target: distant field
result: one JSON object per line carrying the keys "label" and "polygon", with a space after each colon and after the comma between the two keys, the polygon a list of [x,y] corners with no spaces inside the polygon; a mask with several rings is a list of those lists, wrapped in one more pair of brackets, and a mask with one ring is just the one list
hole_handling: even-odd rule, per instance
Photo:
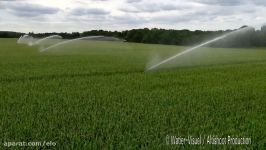
{"label": "distant field", "polygon": [[[144,72],[148,62],[157,57],[163,59],[187,48],[186,47],[128,43],[118,42],[82,41],[59,47],[43,53],[38,53],[38,47],[29,47],[25,45],[17,45],[15,39],[0,39],[0,139],[1,143],[8,141],[53,141],[57,143],[56,149],[146,149],[171,149],[184,148],[191,149],[195,148],[204,149],[208,148],[219,149],[239,149],[243,148],[252,149],[266,149],[266,48],[236,49],[224,49],[206,48],[186,56],[167,65],[161,70],[154,72]],[[191,145],[175,146],[166,144],[166,135],[173,135],[185,137],[190,136],[201,136],[216,135],[222,137],[231,136],[252,138],[252,144],[247,146],[231,145],[205,145],[197,146]]]}

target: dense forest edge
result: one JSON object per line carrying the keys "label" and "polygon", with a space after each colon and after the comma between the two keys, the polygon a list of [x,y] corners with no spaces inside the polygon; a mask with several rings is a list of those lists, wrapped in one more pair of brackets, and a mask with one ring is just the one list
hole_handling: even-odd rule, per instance
{"label": "dense forest edge", "polygon": [[[96,36],[98,35],[114,37],[123,39],[127,42],[145,43],[152,44],[182,45],[186,46],[189,45],[195,45],[216,37],[223,35],[230,32],[234,31],[236,30],[205,31],[197,30],[193,31],[187,30],[183,30],[161,29],[155,28],[151,29],[146,28],[142,29],[135,29],[123,31],[119,32],[120,31],[114,31],[96,30],[86,31],[81,33],[77,32],[67,33],[55,33],[57,32],[49,33],[35,33],[31,32],[27,34],[36,38],[43,38],[52,35],[59,35],[66,39],[71,39],[89,36]],[[248,27],[247,31],[238,33],[232,35],[227,38],[217,41],[209,46],[216,47],[266,47],[266,25],[263,25],[260,30],[256,30],[252,27]],[[18,38],[26,33],[24,33],[6,31],[0,31],[0,38]],[[242,26],[241,28],[247,27],[248,26]]]}

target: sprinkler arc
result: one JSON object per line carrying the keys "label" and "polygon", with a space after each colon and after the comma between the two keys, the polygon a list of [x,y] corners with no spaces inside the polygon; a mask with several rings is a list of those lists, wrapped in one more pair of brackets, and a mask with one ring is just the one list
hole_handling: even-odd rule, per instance
{"label": "sprinkler arc", "polygon": [[182,52],[176,54],[172,56],[167,58],[164,60],[154,65],[153,65],[146,70],[147,71],[151,71],[166,63],[167,63],[183,55],[191,52],[195,50],[197,50],[197,49],[212,43],[225,38],[228,37],[228,36],[241,31],[248,29],[250,27],[244,27],[246,28],[242,28],[231,32],[215,38],[213,39],[198,45],[188,49]]}

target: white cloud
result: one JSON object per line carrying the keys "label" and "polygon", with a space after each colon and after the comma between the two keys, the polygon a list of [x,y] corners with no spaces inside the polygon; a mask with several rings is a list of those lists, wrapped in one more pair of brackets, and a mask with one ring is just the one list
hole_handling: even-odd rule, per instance
{"label": "white cloud", "polygon": [[190,29],[213,30],[220,29],[224,30],[229,28],[231,29],[240,27],[244,24],[257,26],[258,24],[261,25],[266,22],[262,14],[266,14],[266,1],[262,0],[186,0],[188,1],[180,0],[101,0],[0,0],[0,30],[12,30],[26,32],[32,31],[37,32],[50,32],[54,31],[59,32],[65,32],[80,31],[96,29],[119,30],[146,27],[172,28],[177,29]]}

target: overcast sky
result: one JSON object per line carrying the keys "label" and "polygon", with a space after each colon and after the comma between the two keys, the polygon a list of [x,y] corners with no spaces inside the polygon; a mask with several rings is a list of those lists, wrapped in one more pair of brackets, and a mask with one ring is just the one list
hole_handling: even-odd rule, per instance
{"label": "overcast sky", "polygon": [[0,30],[27,32],[33,31],[36,32],[69,32],[78,31],[78,32],[96,29],[113,30],[122,30],[136,28],[153,27],[170,29],[211,30],[215,30],[236,29],[243,25],[249,25],[257,27],[257,28],[266,22],[266,0],[0,0]]}

